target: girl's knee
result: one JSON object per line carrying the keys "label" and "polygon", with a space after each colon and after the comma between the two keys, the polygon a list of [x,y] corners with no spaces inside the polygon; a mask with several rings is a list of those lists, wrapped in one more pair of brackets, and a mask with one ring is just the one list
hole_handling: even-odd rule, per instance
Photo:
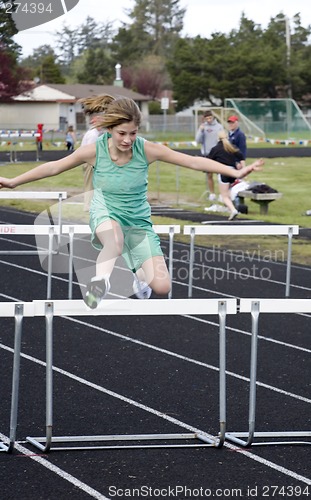
{"label": "girl's knee", "polygon": [[170,280],[153,280],[150,284],[150,285],[154,292],[158,295],[167,295],[171,290],[171,284]]}

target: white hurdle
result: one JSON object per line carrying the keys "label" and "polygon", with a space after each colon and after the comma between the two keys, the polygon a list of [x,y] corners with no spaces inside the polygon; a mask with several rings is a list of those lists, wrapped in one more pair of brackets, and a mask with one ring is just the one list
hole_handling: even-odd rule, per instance
{"label": "white hurdle", "polygon": [[265,235],[269,235],[273,236],[280,235],[287,236],[288,240],[287,261],[286,280],[285,297],[289,297],[290,293],[291,256],[292,252],[292,237],[299,234],[299,225],[217,225],[208,225],[204,226],[200,225],[185,225],[184,228],[183,234],[190,235],[190,252],[189,275],[188,298],[192,297],[193,279],[194,251],[195,235],[233,235],[237,236],[246,235],[250,236]]}
{"label": "white hurdle", "polygon": [[[252,319],[252,337],[251,346],[250,379],[249,407],[248,414],[249,423],[248,432],[226,432],[226,439],[244,447],[248,447],[252,445],[271,445],[280,444],[284,445],[305,444],[311,444],[311,441],[300,440],[303,438],[311,438],[311,431],[289,431],[255,432],[256,393],[258,330],[259,315],[265,313],[311,313],[311,299],[240,299],[239,313],[251,313]],[[256,438],[270,438],[275,439],[272,441],[262,441],[252,442]],[[288,441],[280,441],[279,438],[288,438]],[[296,442],[294,438],[300,438]],[[241,438],[247,438],[246,440]]]}
{"label": "white hurdle", "polygon": [[[68,299],[71,300],[72,298],[73,269],[74,241],[74,235],[86,235],[91,234],[91,228],[87,225],[63,225],[62,230],[62,234],[69,234],[69,274],[68,295]],[[167,234],[169,235],[169,252],[168,259],[169,263],[168,266],[170,278],[172,284],[173,278],[173,255],[174,235],[180,233],[180,225],[154,225],[153,228],[156,233],[160,235]],[[169,300],[172,296],[172,288],[168,296]]]}
{"label": "white hurdle", "polygon": [[[58,224],[62,229],[62,201],[67,199],[67,192],[55,192],[51,191],[45,192],[16,191],[4,191],[0,190],[0,199],[14,199],[49,200],[58,200],[59,203],[58,208]],[[32,255],[38,253],[35,251],[0,251],[0,254],[23,255]],[[60,229],[59,240],[60,245],[60,237],[61,231]]]}
{"label": "white hurdle", "polygon": [[[27,141],[28,139],[33,140],[33,138],[36,142],[36,138],[40,136],[40,134],[36,132],[22,132],[18,131],[12,132],[14,131],[9,131],[6,133],[2,131],[1,133],[0,131],[0,139],[16,139],[22,139]],[[17,162],[17,152],[14,146],[17,144],[17,141],[13,142],[12,140],[10,142],[10,162]],[[37,142],[36,145],[36,161],[39,161],[39,150]]]}
{"label": "white hurdle", "polygon": [[[226,338],[226,314],[237,314],[237,304],[236,299],[227,299],[223,300],[213,299],[169,299],[141,301],[126,299],[122,300],[104,300],[95,310],[90,310],[82,300],[33,301],[33,308],[34,316],[46,317],[46,437],[35,437],[27,436],[27,441],[43,452],[63,450],[133,448],[192,447],[214,447],[218,448],[223,445],[225,437],[226,413]],[[108,316],[185,315],[184,314],[219,315],[219,422],[220,432],[216,437],[206,433],[154,434],[122,435],[52,436],[53,423],[52,419],[53,411],[53,320],[54,316]],[[66,443],[84,443],[79,445],[66,447]],[[141,441],[148,444],[120,444]],[[18,395],[18,388],[15,381],[14,393]],[[93,445],[89,444],[98,442],[111,444]],[[17,346],[16,358],[21,354]],[[54,443],[62,443],[62,446],[53,446]],[[13,428],[11,435],[15,436]],[[181,444],[176,442],[185,441]]]}

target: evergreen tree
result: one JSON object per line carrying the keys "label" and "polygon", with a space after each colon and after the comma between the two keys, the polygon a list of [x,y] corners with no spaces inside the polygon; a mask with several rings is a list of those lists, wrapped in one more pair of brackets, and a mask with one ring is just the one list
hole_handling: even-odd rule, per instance
{"label": "evergreen tree", "polygon": [[72,29],[65,25],[63,25],[63,29],[56,32],[56,48],[58,56],[60,62],[63,66],[68,68],[75,58],[78,52],[78,46],[79,48],[78,41],[79,37],[78,34],[78,30]]}
{"label": "evergreen tree", "polygon": [[33,50],[33,54],[29,56],[21,61],[21,65],[31,71],[32,77],[35,78],[35,77],[39,79],[40,83],[65,83],[65,79],[62,74],[61,67],[56,61],[57,57],[52,47],[48,45],[44,45]]}
{"label": "evergreen tree", "polygon": [[271,20],[268,28],[264,31],[257,25],[242,14],[239,27],[228,34],[214,33],[209,40],[200,37],[180,39],[176,45],[172,56],[169,60],[167,66],[173,83],[174,97],[178,102],[177,110],[193,104],[197,100],[208,100],[214,105],[224,104],[225,98],[235,97],[256,98],[280,98],[288,97],[288,85],[291,84],[294,99],[307,102],[303,95],[309,93],[311,71],[308,62],[311,50],[308,41],[310,33],[310,27],[302,28],[298,17],[296,21],[295,31],[291,38],[291,59],[287,61],[287,49],[285,41],[285,22],[282,14]]}
{"label": "evergreen tree", "polygon": [[114,32],[111,22],[103,23],[97,23],[92,17],[88,16],[84,24],[79,27],[77,35],[77,50],[78,54],[82,54],[85,51],[89,49],[103,48],[107,49],[111,42]]}
{"label": "evergreen tree", "polygon": [[95,49],[88,49],[85,64],[82,72],[78,73],[77,77],[79,83],[100,84],[112,84],[114,76],[114,65],[111,59],[106,50],[101,48]]}
{"label": "evergreen tree", "polygon": [[180,0],[136,0],[133,10],[127,10],[127,14],[132,21],[130,25],[124,25],[122,30],[130,31],[132,43],[136,45],[135,56],[138,52],[141,57],[150,54],[167,57],[171,54],[175,44],[178,39],[183,28],[183,18],[186,10],[180,7]]}
{"label": "evergreen tree", "polygon": [[[6,4],[7,2],[0,0],[0,43],[3,47],[17,55],[20,53],[21,47],[13,41],[13,36],[17,34],[18,31],[13,20],[12,15],[8,11]],[[12,10],[16,8],[13,3]]]}

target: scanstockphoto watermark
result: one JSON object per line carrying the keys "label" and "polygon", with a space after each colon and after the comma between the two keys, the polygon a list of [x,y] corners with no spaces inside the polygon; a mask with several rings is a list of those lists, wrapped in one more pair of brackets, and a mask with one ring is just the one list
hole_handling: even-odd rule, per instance
{"label": "scanstockphoto watermark", "polygon": [[[254,263],[249,267],[245,266],[241,267],[236,267],[229,263],[222,267],[215,267],[204,265],[194,266],[192,270],[192,282],[199,282],[203,280],[212,284],[217,284],[217,282],[225,280],[243,280],[245,281],[250,279],[257,280],[270,280],[272,277],[272,271],[268,266],[260,267]],[[189,266],[180,266],[174,269],[174,279],[178,281],[189,281],[190,271]]]}
{"label": "scanstockphoto watermark", "polygon": [[110,498],[120,498],[124,497],[129,498],[203,498],[259,498],[298,498],[304,497],[308,498],[310,494],[309,486],[291,485],[265,485],[261,486],[255,485],[248,485],[243,488],[207,488],[203,487],[191,488],[184,485],[168,486],[160,488],[156,488],[145,485],[138,488],[119,488],[115,486],[109,486],[109,494]]}
{"label": "scanstockphoto watermark", "polygon": [[179,498],[183,497],[190,498],[243,498],[243,493],[241,488],[207,488],[203,487],[191,488],[184,485],[168,486],[160,488],[156,488],[145,485],[138,488],[119,488],[112,485],[108,487],[108,491],[110,498],[120,498],[124,497],[129,498]]}
{"label": "scanstockphoto watermark", "polygon": [[[265,263],[286,262],[287,257],[284,250],[280,249],[268,250],[270,249],[265,249],[258,245],[251,250],[236,250],[224,249],[217,245],[213,245],[212,247],[206,248],[199,248],[195,247],[193,253],[193,261],[200,264],[209,263],[218,264],[225,263],[251,263],[260,261]],[[184,262],[189,262],[191,256],[190,248],[184,248],[180,250],[173,249],[173,256],[174,260]]]}

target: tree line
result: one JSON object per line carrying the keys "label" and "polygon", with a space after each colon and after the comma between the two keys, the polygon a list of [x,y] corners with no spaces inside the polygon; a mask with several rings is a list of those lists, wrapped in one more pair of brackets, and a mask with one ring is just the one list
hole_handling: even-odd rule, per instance
{"label": "tree line", "polygon": [[30,56],[21,59],[21,48],[13,40],[17,32],[12,17],[5,11],[5,2],[0,0],[0,100],[9,99],[24,89],[28,80],[36,78],[41,83],[81,83],[110,85],[114,82],[116,62],[122,64],[122,78],[126,87],[156,99],[163,90],[171,90],[178,110],[188,107],[198,100],[209,100],[212,105],[222,106],[227,97],[244,98],[264,98],[293,97],[302,107],[307,108],[311,106],[311,65],[310,26],[302,27],[299,12],[291,21],[290,48],[286,39],[286,21],[282,13],[271,19],[265,30],[242,13],[238,27],[228,33],[214,32],[210,37],[182,37],[183,21],[186,10],[180,6],[180,0],[135,0],[134,7],[125,11],[129,20],[116,29],[113,22],[98,22],[90,16],[79,26],[74,28],[64,25],[54,36],[56,44],[39,46]]}

